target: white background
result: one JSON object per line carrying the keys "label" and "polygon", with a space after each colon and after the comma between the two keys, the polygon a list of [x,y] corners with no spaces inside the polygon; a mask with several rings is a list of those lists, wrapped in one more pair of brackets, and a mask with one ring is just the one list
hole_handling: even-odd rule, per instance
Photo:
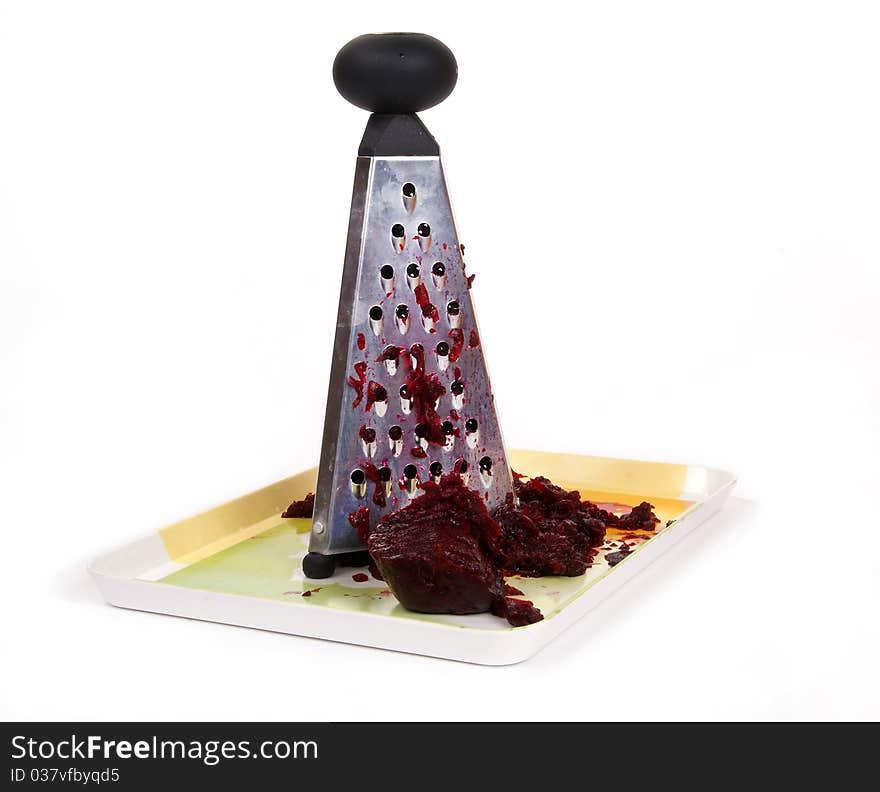
{"label": "white background", "polygon": [[[878,20],[875,5],[840,2],[497,3],[0,2],[0,610],[0,717],[110,719],[877,718],[880,714],[880,523],[877,516],[880,383],[880,133]],[[337,96],[329,73],[336,49],[358,33],[393,29],[428,31],[448,43],[459,60],[460,84],[448,100],[422,117],[441,144],[505,429],[510,446],[717,465],[740,474],[737,496],[722,513],[536,657],[516,667],[488,668],[114,609],[104,605],[84,569],[90,556],[317,463],[355,152],[367,116]],[[560,399],[559,383],[570,378],[578,390]]]}

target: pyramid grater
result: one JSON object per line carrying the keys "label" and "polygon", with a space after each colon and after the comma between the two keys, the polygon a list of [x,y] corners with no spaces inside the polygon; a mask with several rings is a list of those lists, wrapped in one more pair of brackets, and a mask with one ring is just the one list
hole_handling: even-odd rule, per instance
{"label": "pyramid grater", "polygon": [[491,512],[513,491],[512,478],[496,412],[460,245],[453,219],[437,143],[415,113],[443,101],[451,92],[457,80],[457,64],[451,51],[437,39],[421,34],[392,33],[357,37],[340,50],[332,67],[335,85],[345,99],[371,112],[357,157],[310,543],[302,568],[310,578],[331,577],[337,564],[366,564],[364,545],[347,517],[364,506],[373,525],[384,513],[401,508],[420,494],[421,483],[456,469],[472,488],[482,493]]}

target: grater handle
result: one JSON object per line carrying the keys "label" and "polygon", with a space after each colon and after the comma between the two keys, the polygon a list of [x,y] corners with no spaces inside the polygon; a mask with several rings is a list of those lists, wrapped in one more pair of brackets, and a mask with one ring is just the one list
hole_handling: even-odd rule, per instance
{"label": "grater handle", "polygon": [[421,33],[385,33],[362,35],[350,41],[339,50],[333,65],[333,77],[337,90],[346,100],[360,108],[379,114],[409,115],[439,104],[451,93],[457,83],[457,63],[451,50],[436,38]]}

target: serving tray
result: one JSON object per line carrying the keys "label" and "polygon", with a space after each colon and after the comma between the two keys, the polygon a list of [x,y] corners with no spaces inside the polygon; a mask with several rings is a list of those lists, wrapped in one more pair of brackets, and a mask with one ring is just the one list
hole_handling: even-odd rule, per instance
{"label": "serving tray", "polygon": [[[609,531],[604,546],[585,576],[506,579],[544,612],[544,621],[516,629],[489,613],[465,616],[416,614],[404,609],[383,582],[368,576],[366,568],[340,567],[331,579],[306,580],[300,563],[308,548],[310,519],[281,519],[280,514],[290,502],[315,490],[316,467],[165,528],[95,559],[88,567],[106,601],[116,606],[489,665],[513,664],[530,657],[719,509],[736,482],[730,473],[705,467],[542,452],[511,450],[512,468],[525,475],[545,475],[564,488],[580,490],[582,496],[620,514],[645,499],[653,504],[660,523],[656,533]],[[631,552],[620,559],[621,542],[626,542]]]}

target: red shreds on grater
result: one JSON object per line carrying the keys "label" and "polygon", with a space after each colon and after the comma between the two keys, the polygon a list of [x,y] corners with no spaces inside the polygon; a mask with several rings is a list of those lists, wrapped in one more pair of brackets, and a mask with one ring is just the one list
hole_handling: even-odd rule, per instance
{"label": "red shreds on grater", "polygon": [[514,488],[494,402],[461,246],[455,227],[437,143],[415,113],[439,103],[450,94],[458,78],[455,57],[440,41],[420,34],[386,34],[356,38],[339,52],[333,70],[337,90],[350,102],[371,112],[357,158],[310,544],[302,565],[308,578],[332,576],[337,563],[367,563],[364,546],[348,516],[366,506],[372,522],[419,497],[421,483],[455,470],[483,497],[490,512],[502,504]]}

